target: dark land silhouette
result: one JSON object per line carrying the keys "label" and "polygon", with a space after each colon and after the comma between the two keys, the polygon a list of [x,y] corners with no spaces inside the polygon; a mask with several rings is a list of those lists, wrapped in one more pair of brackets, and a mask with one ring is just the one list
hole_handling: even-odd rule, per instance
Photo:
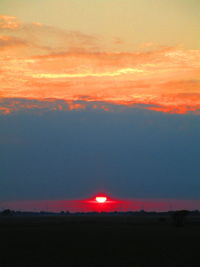
{"label": "dark land silhouette", "polygon": [[64,211],[59,213],[39,212],[20,212],[8,210],[4,210],[0,215],[0,249],[1,253],[0,262],[0,267],[15,266],[87,266],[120,266],[124,267],[150,266],[170,267],[199,266],[200,215],[200,211],[152,212],[148,212],[142,211],[138,212],[84,213],[72,213]]}

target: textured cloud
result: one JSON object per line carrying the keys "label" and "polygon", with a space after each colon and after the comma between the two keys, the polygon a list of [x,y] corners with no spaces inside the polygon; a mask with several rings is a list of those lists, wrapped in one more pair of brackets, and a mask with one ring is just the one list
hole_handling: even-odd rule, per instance
{"label": "textured cloud", "polygon": [[10,36],[0,36],[0,49],[4,49],[12,47],[16,48],[20,46],[24,46],[28,45],[27,43],[19,38]]}
{"label": "textured cloud", "polygon": [[7,29],[11,30],[18,29],[20,26],[19,22],[18,22],[16,17],[12,16],[0,15],[0,29]]}
{"label": "textured cloud", "polygon": [[[23,105],[21,100],[17,108],[12,108],[10,104],[6,104],[8,99],[15,99],[35,100],[34,108],[42,108],[39,102],[44,101],[45,105],[49,100],[54,101],[57,108],[57,101],[61,100],[69,106],[79,108],[85,108],[93,102],[95,107],[97,102],[119,106],[133,107],[138,106],[156,111],[174,113],[200,112],[200,50],[187,50],[181,47],[159,47],[151,50],[137,51],[130,53],[104,51],[97,37],[87,35],[77,32],[67,32],[39,23],[28,24],[18,23],[15,17],[1,16],[1,30],[5,33],[0,36],[0,65],[1,83],[0,94],[2,106],[1,110],[4,114],[15,110],[33,107],[33,103]],[[76,103],[76,101],[84,101],[84,104]],[[111,110],[106,106],[105,110]],[[64,109],[63,104],[60,109]],[[14,26],[17,22],[18,27]]]}
{"label": "textured cloud", "polygon": [[[47,25],[36,22],[30,23],[25,23],[18,21],[16,17],[0,15],[0,34],[3,36],[8,36],[11,38],[17,38],[23,42],[31,44],[30,49],[23,54],[16,54],[16,56],[39,55],[46,54],[52,52],[56,53],[71,52],[95,51],[99,50],[98,41],[99,41],[97,37],[76,31],[66,31]],[[19,52],[17,49],[17,53]],[[1,56],[1,50],[0,53]]]}

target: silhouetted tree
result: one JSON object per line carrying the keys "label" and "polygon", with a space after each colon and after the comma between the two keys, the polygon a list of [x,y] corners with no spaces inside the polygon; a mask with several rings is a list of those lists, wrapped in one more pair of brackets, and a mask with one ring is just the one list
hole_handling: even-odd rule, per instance
{"label": "silhouetted tree", "polygon": [[181,210],[174,212],[172,215],[173,222],[176,227],[180,227],[184,226],[185,222],[185,220],[187,216],[189,213],[189,211],[185,210]]}
{"label": "silhouetted tree", "polygon": [[12,214],[12,211],[9,209],[6,209],[0,213],[4,216],[7,216]]}

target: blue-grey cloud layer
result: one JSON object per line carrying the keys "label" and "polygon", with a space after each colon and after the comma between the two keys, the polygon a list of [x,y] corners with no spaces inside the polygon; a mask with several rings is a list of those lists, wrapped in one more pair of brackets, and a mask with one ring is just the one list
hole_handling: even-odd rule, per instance
{"label": "blue-grey cloud layer", "polygon": [[92,195],[98,191],[103,191],[116,197],[151,198],[165,198],[200,199],[200,166],[199,162],[200,144],[199,140],[200,132],[200,117],[193,115],[176,115],[159,113],[136,109],[128,109],[123,111],[107,112],[100,110],[91,110],[50,112],[38,114],[20,112],[0,117],[0,178],[0,200],[32,199],[53,199],[82,198]]}

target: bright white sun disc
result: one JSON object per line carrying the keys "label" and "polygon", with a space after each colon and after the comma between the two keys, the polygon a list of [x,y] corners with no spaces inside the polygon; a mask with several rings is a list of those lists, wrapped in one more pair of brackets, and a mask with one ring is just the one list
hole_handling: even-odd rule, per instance
{"label": "bright white sun disc", "polygon": [[105,203],[107,199],[107,197],[96,197],[96,201],[99,203]]}

